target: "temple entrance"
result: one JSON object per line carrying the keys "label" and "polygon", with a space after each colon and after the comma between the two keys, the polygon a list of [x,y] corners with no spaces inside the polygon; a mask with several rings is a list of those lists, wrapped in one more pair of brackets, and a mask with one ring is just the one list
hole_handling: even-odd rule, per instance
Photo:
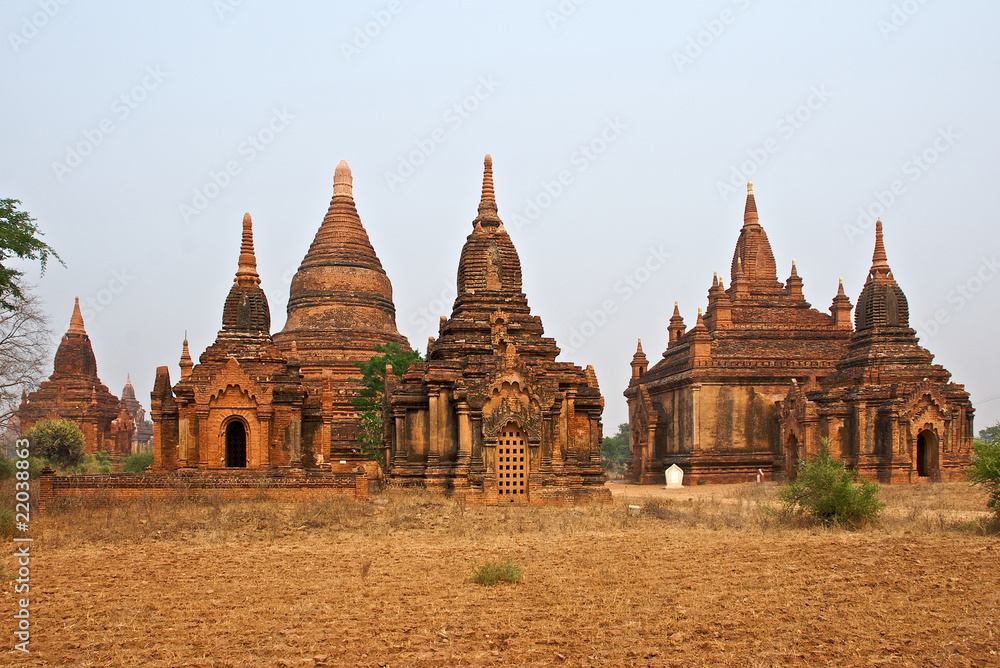
{"label": "temple entrance", "polygon": [[917,437],[916,450],[915,454],[917,474],[921,477],[930,476],[937,468],[937,439],[933,432],[925,430],[919,433]]}
{"label": "temple entrance", "polygon": [[498,436],[496,464],[499,501],[526,502],[528,493],[528,453],[527,440],[524,433],[516,423],[511,422],[507,424]]}
{"label": "temple entrance", "polygon": [[242,421],[235,419],[229,422],[226,428],[225,435],[225,465],[229,468],[245,468],[247,464],[246,447],[246,431]]}

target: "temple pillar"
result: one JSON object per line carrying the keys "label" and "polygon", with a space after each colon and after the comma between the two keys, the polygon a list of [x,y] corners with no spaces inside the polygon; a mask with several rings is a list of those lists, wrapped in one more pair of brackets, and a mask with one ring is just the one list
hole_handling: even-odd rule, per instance
{"label": "temple pillar", "polygon": [[208,429],[209,412],[208,408],[199,408],[196,412],[198,431],[197,436],[195,440],[194,455],[198,468],[217,468],[214,462],[209,462],[209,457],[218,455],[215,447],[211,446],[206,442],[211,436]]}
{"label": "temple pillar", "polygon": [[394,433],[395,450],[393,458],[393,467],[405,464],[409,447],[405,426],[405,409],[398,408],[393,411],[395,435]]}
{"label": "temple pillar", "polygon": [[430,388],[428,399],[429,405],[429,444],[427,460],[429,464],[436,464],[440,461],[441,449],[440,416],[439,406],[440,396],[436,388]]}
{"label": "temple pillar", "polygon": [[471,462],[472,446],[472,438],[471,425],[469,417],[469,405],[464,401],[457,404],[459,443],[458,463],[463,465],[467,465]]}

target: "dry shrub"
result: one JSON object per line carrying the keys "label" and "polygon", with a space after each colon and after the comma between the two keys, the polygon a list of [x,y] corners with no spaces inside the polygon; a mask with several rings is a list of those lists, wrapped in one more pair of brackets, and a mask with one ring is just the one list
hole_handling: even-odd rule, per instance
{"label": "dry shrub", "polygon": [[523,574],[520,566],[514,558],[508,558],[504,560],[488,560],[474,568],[470,578],[473,583],[488,586],[494,586],[500,584],[517,583],[522,580]]}

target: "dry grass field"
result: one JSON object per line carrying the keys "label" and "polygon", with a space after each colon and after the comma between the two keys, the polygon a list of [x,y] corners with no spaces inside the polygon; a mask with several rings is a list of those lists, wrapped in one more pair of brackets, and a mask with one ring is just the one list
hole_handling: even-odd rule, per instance
{"label": "dry grass field", "polygon": [[[883,487],[887,509],[882,525],[857,532],[786,524],[766,507],[776,505],[775,485],[710,486],[670,490],[616,486],[612,504],[571,508],[477,507],[415,491],[386,491],[365,505],[338,499],[296,505],[271,502],[143,502],[54,510],[35,522],[32,573],[33,653],[0,652],[0,663],[36,666],[482,666],[504,665],[631,666],[1000,666],[1000,540],[960,526],[983,513],[986,497],[966,484]],[[472,583],[470,573],[481,562],[514,558],[523,570],[522,582],[488,587]],[[12,647],[12,545],[4,540],[0,644]]]}

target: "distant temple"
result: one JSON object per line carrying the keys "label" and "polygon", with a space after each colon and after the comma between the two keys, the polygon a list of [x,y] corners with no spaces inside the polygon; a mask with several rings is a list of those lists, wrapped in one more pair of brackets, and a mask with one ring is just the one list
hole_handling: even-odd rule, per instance
{"label": "distant temple", "polygon": [[555,361],[560,351],[552,339],[543,337],[542,321],[531,313],[521,284],[521,261],[498,215],[493,186],[491,157],[486,156],[480,209],[461,253],[458,270],[457,295],[450,319],[442,317],[438,339],[429,341],[426,362],[412,364],[397,385],[388,373],[386,429],[393,479],[405,483],[419,483],[430,489],[453,491],[484,503],[538,503],[610,498],[599,459],[603,400],[593,368]]}
{"label": "distant temple", "polygon": [[153,423],[145,419],[146,412],[137,399],[129,375],[122,392],[121,404],[133,419],[135,425],[135,429],[132,439],[132,452],[139,452],[152,451]]}
{"label": "distant temple", "polygon": [[814,309],[805,301],[794,260],[788,280],[779,283],[772,250],[759,220],[752,185],[748,189],[743,224],[732,260],[729,289],[716,274],[709,291],[707,310],[688,331],[676,305],[668,327],[669,343],[662,360],[650,368],[640,344],[632,361],[632,379],[625,393],[629,407],[630,441],[627,478],[638,483],[662,483],[664,470],[675,463],[684,468],[686,483],[751,481],[759,469],[768,478],[793,477],[798,461],[817,452],[820,438],[831,438],[831,452],[859,468],[864,475],[888,481],[950,478],[968,461],[972,435],[972,407],[962,386],[948,383],[949,372],[931,364],[932,355],[917,345],[915,333],[908,325],[905,297],[887,268],[879,222],[874,266],[859,300],[855,331],[851,322],[852,305],[840,285],[827,315]]}
{"label": "distant temple", "polygon": [[77,297],[68,331],[62,338],[55,355],[53,372],[49,379],[42,382],[37,390],[22,397],[18,415],[22,434],[42,419],[63,419],[75,422],[83,432],[86,452],[90,454],[103,450],[117,456],[126,456],[132,452],[132,439],[136,428],[133,416],[98,378],[95,356],[84,324]]}

